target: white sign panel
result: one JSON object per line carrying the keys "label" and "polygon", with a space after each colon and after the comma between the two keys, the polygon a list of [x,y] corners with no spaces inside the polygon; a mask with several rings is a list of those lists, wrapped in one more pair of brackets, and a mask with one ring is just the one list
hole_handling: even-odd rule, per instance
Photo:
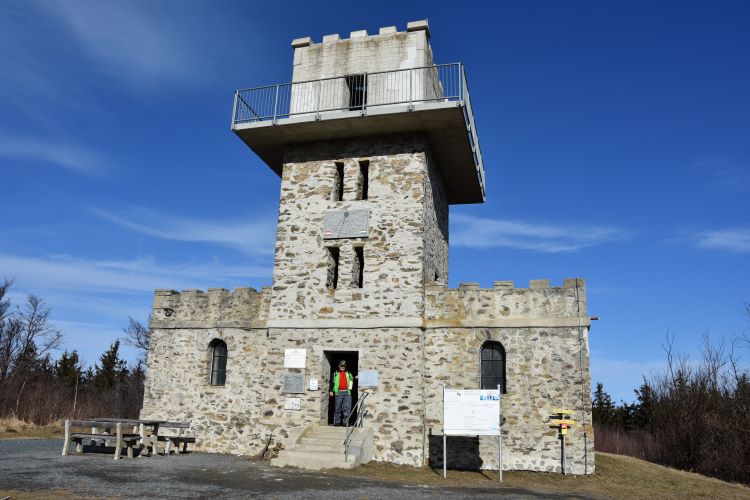
{"label": "white sign panel", "polygon": [[309,390],[312,391],[317,391],[319,387],[318,379],[316,378],[310,378],[309,381]]}
{"label": "white sign panel", "polygon": [[499,435],[499,414],[500,410],[498,390],[466,390],[444,389],[444,435],[453,435],[475,436],[480,435]]}
{"label": "white sign panel", "polygon": [[363,388],[368,387],[377,387],[379,380],[379,372],[376,370],[361,370],[358,374],[358,385]]}
{"label": "white sign panel", "polygon": [[306,349],[285,349],[284,364],[284,368],[305,368],[306,362]]}
{"label": "white sign panel", "polygon": [[286,398],[285,401],[284,409],[287,410],[300,410],[301,407],[300,398]]}

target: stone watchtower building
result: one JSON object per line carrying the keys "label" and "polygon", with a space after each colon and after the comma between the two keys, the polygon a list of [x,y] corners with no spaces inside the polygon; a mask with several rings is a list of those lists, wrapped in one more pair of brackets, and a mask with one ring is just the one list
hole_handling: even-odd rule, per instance
{"label": "stone watchtower building", "polygon": [[[332,370],[345,358],[350,371],[364,375],[354,388],[355,411],[350,423],[362,422],[350,439],[348,465],[371,459],[415,466],[442,462],[442,387],[473,389],[503,387],[505,469],[560,471],[560,440],[547,421],[553,408],[571,409],[576,423],[567,437],[567,471],[592,474],[594,465],[589,396],[588,326],[584,280],[567,278],[561,287],[550,287],[549,280],[533,280],[527,288],[515,288],[512,282],[497,281],[487,290],[472,282],[448,289],[449,205],[484,202],[484,170],[463,64],[434,64],[427,21],[418,21],[399,32],[395,27],[382,28],[376,36],[357,30],[347,39],[327,34],[319,44],[308,38],[294,39],[292,82],[235,92],[232,129],[281,179],[273,285],[262,289],[156,290],[143,417],[188,420],[200,450],[258,455],[268,446],[275,463],[319,467],[344,465],[345,429],[330,427],[333,410],[329,390]],[[498,468],[495,437],[450,437],[448,466]]]}

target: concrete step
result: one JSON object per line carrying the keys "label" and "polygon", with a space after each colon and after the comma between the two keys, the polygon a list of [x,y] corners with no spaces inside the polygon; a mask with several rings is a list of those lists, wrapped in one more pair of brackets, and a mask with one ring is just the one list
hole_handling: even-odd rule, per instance
{"label": "concrete step", "polygon": [[300,443],[307,444],[307,443],[312,444],[319,443],[324,444],[328,444],[331,446],[343,446],[344,442],[343,438],[339,439],[338,437],[302,437],[300,439]]}
{"label": "concrete step", "polygon": [[313,443],[307,442],[309,443],[302,443],[298,444],[295,450],[300,450],[322,452],[335,453],[339,453],[343,455],[344,451],[344,446],[342,445],[332,446],[327,443],[321,443],[317,442]]}
{"label": "concrete step", "polygon": [[354,456],[349,456],[348,462],[344,462],[344,457],[342,453],[325,453],[321,452],[297,450],[282,450],[277,458],[273,459],[270,463],[274,466],[291,466],[316,470],[327,468],[352,468],[358,465],[358,458]]}

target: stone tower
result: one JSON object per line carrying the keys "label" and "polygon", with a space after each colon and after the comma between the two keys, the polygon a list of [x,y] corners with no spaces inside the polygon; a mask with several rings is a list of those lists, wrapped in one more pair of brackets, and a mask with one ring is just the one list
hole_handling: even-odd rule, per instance
{"label": "stone tower", "polygon": [[[376,36],[357,30],[346,39],[327,34],[318,44],[307,38],[294,39],[292,82],[237,91],[234,96],[232,129],[281,179],[273,284],[262,289],[155,290],[143,417],[190,421],[198,450],[255,455],[267,447],[276,464],[319,467],[349,466],[369,459],[419,466],[442,461],[442,387],[464,389],[503,387],[505,469],[560,471],[560,444],[556,432],[544,424],[554,407],[571,410],[578,426],[566,438],[567,471],[592,474],[594,465],[589,393],[588,319],[584,280],[568,279],[555,288],[546,280],[531,280],[527,288],[516,288],[511,281],[496,281],[491,289],[467,282],[454,289],[448,287],[449,205],[484,202],[485,196],[483,163],[463,64],[434,64],[427,21],[417,21],[400,32],[394,27],[381,28]],[[360,418],[356,461],[344,463],[340,429],[332,428],[331,370],[343,358],[354,372],[368,372],[369,384],[355,383],[352,398],[363,403],[354,418]],[[452,436],[448,438],[448,466],[498,468],[496,438]]]}
{"label": "stone tower", "polygon": [[282,178],[270,320],[323,320],[352,319],[382,325],[384,320],[416,320],[424,316],[424,285],[448,280],[448,204],[484,202],[483,169],[462,64],[434,65],[426,21],[409,23],[406,33],[384,27],[376,37],[363,31],[352,32],[349,40],[327,35],[320,44],[313,44],[310,38],[294,39],[293,77],[291,85],[269,87],[264,97],[258,92],[238,92],[235,113],[246,119],[235,122],[234,131]]}

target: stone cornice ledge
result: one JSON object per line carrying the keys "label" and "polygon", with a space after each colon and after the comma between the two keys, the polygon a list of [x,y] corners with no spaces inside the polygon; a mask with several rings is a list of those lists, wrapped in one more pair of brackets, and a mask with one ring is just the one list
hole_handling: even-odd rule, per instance
{"label": "stone cornice ledge", "polygon": [[[182,321],[163,321],[155,320],[150,323],[151,329],[180,329],[223,328],[256,329],[276,328],[297,329],[343,328],[358,329],[391,328],[544,328],[571,328],[579,326],[579,318],[573,317],[561,318],[511,318],[472,320],[473,319],[455,320],[440,319],[422,320],[418,318],[315,319],[280,319],[245,321],[190,320]],[[589,327],[592,321],[587,317],[580,317],[580,326]]]}

